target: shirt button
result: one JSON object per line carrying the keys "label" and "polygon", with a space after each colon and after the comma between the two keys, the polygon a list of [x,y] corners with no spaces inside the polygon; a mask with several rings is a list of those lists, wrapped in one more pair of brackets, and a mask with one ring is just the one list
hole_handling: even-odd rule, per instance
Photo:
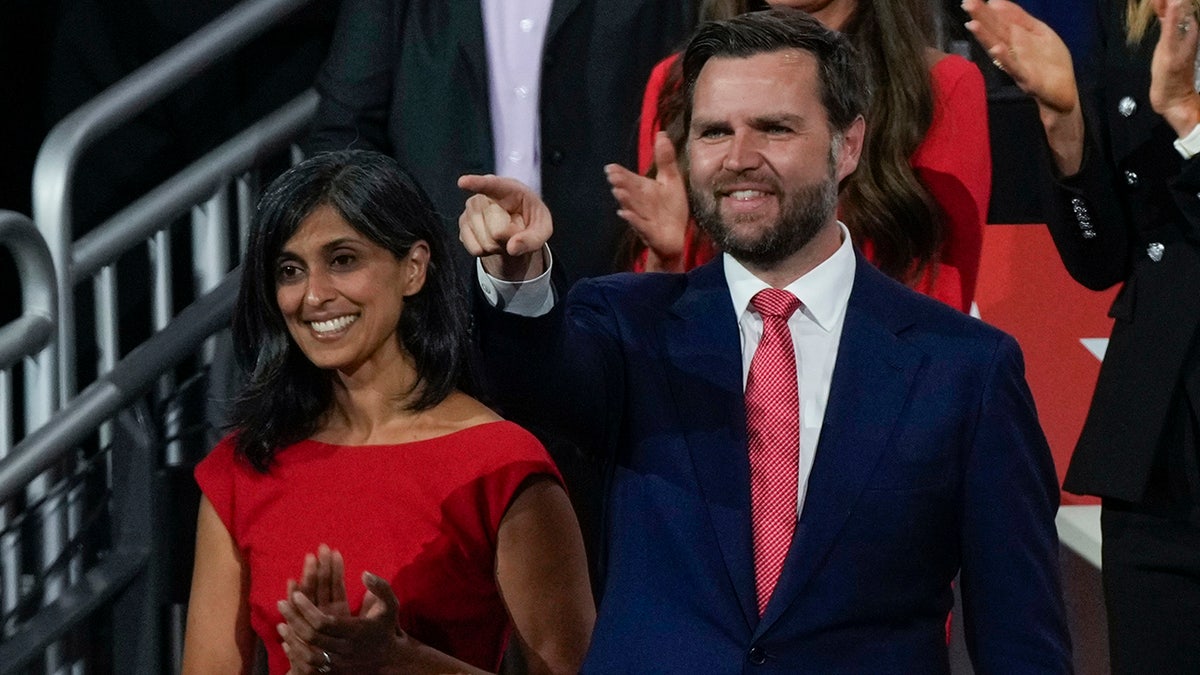
{"label": "shirt button", "polygon": [[1137,186],[1139,182],[1139,178],[1138,174],[1132,171],[1126,170],[1124,174],[1127,185],[1133,187]]}
{"label": "shirt button", "polygon": [[518,163],[522,161],[523,157],[522,152],[513,150],[508,155],[508,161],[512,163]]}
{"label": "shirt button", "polygon": [[528,33],[532,31],[534,26],[534,20],[527,18],[520,20],[519,25],[520,28],[523,32]]}
{"label": "shirt button", "polygon": [[1134,99],[1129,96],[1124,96],[1119,102],[1117,107],[1119,112],[1122,116],[1127,118],[1133,115],[1137,109],[1137,105]]}
{"label": "shirt button", "polygon": [[767,653],[761,648],[756,646],[749,649],[748,658],[749,662],[754,665],[762,665],[766,663],[767,659]]}
{"label": "shirt button", "polygon": [[514,89],[514,94],[520,99],[525,99],[529,96],[529,91],[528,87],[524,86],[519,86]]}

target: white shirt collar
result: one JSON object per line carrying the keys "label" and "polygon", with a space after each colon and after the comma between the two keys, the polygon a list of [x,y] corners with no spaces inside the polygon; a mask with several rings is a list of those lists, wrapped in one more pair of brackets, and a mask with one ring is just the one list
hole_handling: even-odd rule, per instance
{"label": "white shirt collar", "polygon": [[[842,235],[841,245],[829,258],[785,288],[804,303],[801,311],[825,331],[841,324],[840,320],[845,314],[854,278],[856,261],[849,232],[845,225],[838,222]],[[747,270],[744,266],[726,253],[723,257],[723,267],[736,317],[739,322],[747,311],[750,301],[756,293],[770,286]]]}

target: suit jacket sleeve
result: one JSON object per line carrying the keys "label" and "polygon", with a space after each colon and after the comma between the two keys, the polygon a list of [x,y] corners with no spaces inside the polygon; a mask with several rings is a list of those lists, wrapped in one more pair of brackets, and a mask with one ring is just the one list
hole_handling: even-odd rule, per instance
{"label": "suit jacket sleeve", "polygon": [[[597,283],[585,280],[575,285],[565,303],[559,302],[551,312],[541,317],[521,317],[492,307],[476,292],[476,332],[482,355],[486,390],[507,417],[527,427],[554,435],[593,456],[602,456],[614,445],[619,422],[620,396],[623,374],[616,328]],[[561,272],[556,272],[556,288],[562,288]]]}
{"label": "suit jacket sleeve", "polygon": [[307,153],[355,148],[391,153],[387,129],[391,103],[391,87],[394,66],[397,56],[396,41],[398,37],[394,17],[404,16],[402,0],[343,0],[329,55],[314,85],[321,98],[305,148]]}
{"label": "suit jacket sleeve", "polygon": [[1048,226],[1056,247],[1067,270],[1076,281],[1091,290],[1103,290],[1123,281],[1129,276],[1132,229],[1125,206],[1118,198],[1115,173],[1105,153],[1102,128],[1089,113],[1087,124],[1083,163],[1079,172],[1072,176],[1059,178],[1054,184],[1049,211]]}
{"label": "suit jacket sleeve", "polygon": [[1025,382],[1023,360],[1013,338],[1003,335],[995,352],[983,394],[966,469],[963,491],[961,587],[967,643],[977,673],[1071,673],[1071,651],[1059,575],[1058,540],[1054,521],[1060,496],[1050,451],[1040,427],[1030,392]]}

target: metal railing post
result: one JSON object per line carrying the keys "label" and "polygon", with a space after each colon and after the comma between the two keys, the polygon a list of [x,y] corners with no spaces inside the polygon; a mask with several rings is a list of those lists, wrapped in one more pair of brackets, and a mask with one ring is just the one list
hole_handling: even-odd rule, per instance
{"label": "metal railing post", "polygon": [[59,306],[57,333],[59,395],[58,406],[76,393],[75,368],[75,324],[73,290],[76,280],[71,248],[73,239],[72,196],[76,168],[83,151],[98,139],[177,89],[212,63],[214,59],[241,46],[296,10],[309,4],[313,0],[257,0],[240,4],[116,84],[60,121],[46,138],[35,163],[33,197],[34,219],[49,247],[55,267]]}
{"label": "metal railing post", "polygon": [[[8,247],[16,264],[21,287],[22,313],[18,319],[0,328],[0,398],[4,399],[0,412],[5,430],[0,436],[0,462],[13,453],[12,386],[12,367],[23,361],[26,431],[41,425],[49,419],[57,400],[56,360],[54,346],[56,306],[55,271],[49,249],[31,220],[24,215],[9,211],[0,211],[0,244]],[[6,533],[0,539],[0,611],[9,616],[20,601],[23,575],[21,541],[16,533]],[[0,531],[5,531],[15,514],[8,498],[0,500]],[[0,626],[3,635],[10,635],[14,626]]]}

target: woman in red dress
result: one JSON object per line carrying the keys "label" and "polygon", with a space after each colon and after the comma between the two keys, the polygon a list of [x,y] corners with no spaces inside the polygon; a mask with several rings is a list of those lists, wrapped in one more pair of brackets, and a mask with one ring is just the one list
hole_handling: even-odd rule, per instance
{"label": "woman in red dress", "polygon": [[535,438],[470,397],[468,310],[435,213],[423,192],[391,159],[376,153],[354,151],[318,155],[280,176],[260,202],[245,261],[233,329],[234,345],[248,379],[232,410],[233,432],[195,469],[202,497],[184,656],[184,673],[247,673],[253,665],[255,635],[265,645],[271,673],[495,672],[510,639],[532,672],[577,672],[586,651],[595,614],[579,529],[554,464]]}

